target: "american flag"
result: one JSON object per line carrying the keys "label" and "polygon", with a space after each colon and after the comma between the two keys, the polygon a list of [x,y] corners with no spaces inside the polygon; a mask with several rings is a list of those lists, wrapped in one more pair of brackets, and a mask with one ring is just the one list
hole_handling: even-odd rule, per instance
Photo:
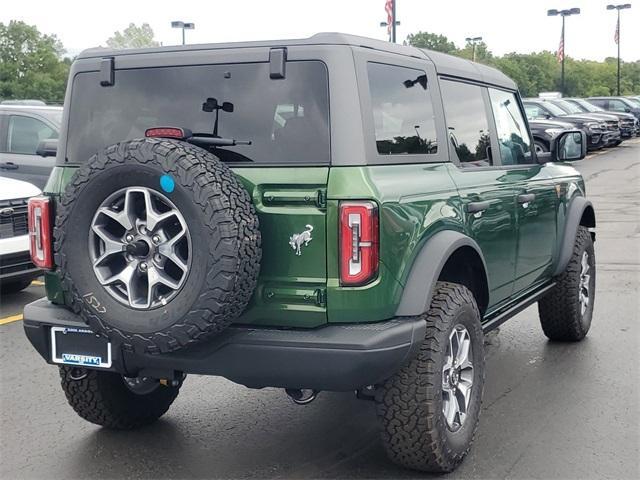
{"label": "american flag", "polygon": [[619,42],[619,17],[616,24],[616,28],[614,36],[614,40],[617,45]]}
{"label": "american flag", "polygon": [[393,17],[393,4],[395,0],[386,0],[385,6],[385,10],[387,14],[387,31],[388,35],[391,35],[392,25],[394,20]]}
{"label": "american flag", "polygon": [[563,26],[561,34],[560,41],[558,49],[556,53],[557,60],[558,62],[562,62],[564,58],[564,26]]}

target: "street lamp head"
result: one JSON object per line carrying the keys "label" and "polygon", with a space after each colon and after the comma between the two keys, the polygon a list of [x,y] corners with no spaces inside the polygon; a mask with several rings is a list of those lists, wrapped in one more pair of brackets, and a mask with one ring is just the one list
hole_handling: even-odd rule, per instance
{"label": "street lamp head", "polygon": [[186,22],[183,24],[183,28],[188,29],[195,29],[195,24],[191,22]]}
{"label": "street lamp head", "polygon": [[555,16],[559,14],[559,11],[556,9],[550,9],[547,11],[547,15],[550,16]]}
{"label": "street lamp head", "polygon": [[572,8],[569,10],[569,14],[571,15],[576,14],[580,14],[580,8]]}
{"label": "street lamp head", "polygon": [[610,4],[606,6],[607,11],[608,10],[612,10],[616,9],[616,6],[611,4]]}
{"label": "street lamp head", "polygon": [[181,21],[172,21],[171,23],[171,27],[174,28],[185,28],[185,23]]}
{"label": "street lamp head", "polygon": [[619,7],[622,9],[626,9],[631,8],[631,4],[624,4]]}

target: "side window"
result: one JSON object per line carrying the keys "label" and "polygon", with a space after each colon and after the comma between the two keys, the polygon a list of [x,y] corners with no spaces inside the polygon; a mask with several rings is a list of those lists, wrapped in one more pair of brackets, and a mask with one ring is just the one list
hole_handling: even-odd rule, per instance
{"label": "side window", "polygon": [[606,110],[608,108],[607,101],[605,100],[598,99],[594,99],[592,100],[588,100],[589,102]]}
{"label": "side window", "polygon": [[525,104],[525,112],[527,116],[528,119],[532,120],[538,118],[540,118],[544,116],[544,112],[542,111],[538,105],[532,104]]}
{"label": "side window", "polygon": [[367,67],[375,129],[377,152],[382,155],[399,154],[432,154],[437,153],[436,133],[433,109],[429,93],[426,73],[420,70],[369,62]]}
{"label": "side window", "polygon": [[495,120],[498,140],[503,165],[512,165],[532,163],[531,148],[531,139],[521,111],[514,93],[489,88],[489,95]]}
{"label": "side window", "polygon": [[490,149],[490,137],[489,124],[481,87],[475,85],[446,80],[440,81],[449,140],[457,155],[462,167],[475,166],[488,166],[492,164]]}
{"label": "side window", "polygon": [[9,117],[8,128],[7,145],[6,149],[8,153],[29,154],[35,154],[39,143],[43,140],[57,138],[57,133],[43,122],[37,119],[30,117],[14,115]]}
{"label": "side window", "polygon": [[625,112],[628,107],[621,101],[616,99],[610,99],[609,102],[609,106],[611,111],[621,112]]}

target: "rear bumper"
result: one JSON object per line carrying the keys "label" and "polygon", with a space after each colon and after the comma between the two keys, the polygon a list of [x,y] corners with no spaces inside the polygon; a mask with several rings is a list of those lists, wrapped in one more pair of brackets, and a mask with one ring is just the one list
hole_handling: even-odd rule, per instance
{"label": "rear bumper", "polygon": [[[160,378],[173,378],[182,373],[220,376],[252,388],[272,387],[295,388],[310,388],[320,390],[347,391],[378,383],[391,376],[418,351],[426,331],[426,321],[412,317],[405,317],[382,322],[364,324],[330,325],[316,329],[288,330],[235,326],[230,327],[210,341],[189,349],[168,354],[144,355],[124,351],[116,345],[112,346],[112,370],[128,376],[145,375]],[[43,298],[26,306],[24,312],[24,329],[30,342],[47,362],[51,364],[50,330],[51,326],[86,327],[79,316],[65,308],[52,304]]]}

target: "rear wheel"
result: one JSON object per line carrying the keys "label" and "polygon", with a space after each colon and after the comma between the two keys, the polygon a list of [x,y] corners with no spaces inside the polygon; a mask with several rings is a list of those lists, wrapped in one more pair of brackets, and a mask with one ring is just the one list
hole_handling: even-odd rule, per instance
{"label": "rear wheel", "polygon": [[543,142],[538,140],[534,140],[534,146],[536,153],[542,153],[549,152],[549,147]]}
{"label": "rear wheel", "polygon": [[112,429],[124,430],[133,429],[155,422],[159,418],[167,411],[179,393],[180,386],[164,386],[158,380],[147,377],[128,378],[116,373],[64,366],[60,368],[61,384],[69,403],[79,416],[90,422]]}
{"label": "rear wheel", "polygon": [[430,309],[424,316],[427,323],[426,335],[418,355],[376,390],[377,412],[382,425],[382,441],[389,457],[395,462],[405,467],[432,472],[448,472],[454,470],[462,461],[470,449],[478,423],[484,382],[484,353],[483,336],[478,308],[471,292],[464,286],[451,283],[437,282]]}
{"label": "rear wheel", "polygon": [[577,233],[571,258],[564,272],[556,278],[556,286],[544,297],[538,302],[540,319],[544,333],[549,339],[559,341],[580,341],[585,337],[591,325],[595,296],[595,287],[596,273],[594,247],[591,235],[586,227],[580,226]]}

